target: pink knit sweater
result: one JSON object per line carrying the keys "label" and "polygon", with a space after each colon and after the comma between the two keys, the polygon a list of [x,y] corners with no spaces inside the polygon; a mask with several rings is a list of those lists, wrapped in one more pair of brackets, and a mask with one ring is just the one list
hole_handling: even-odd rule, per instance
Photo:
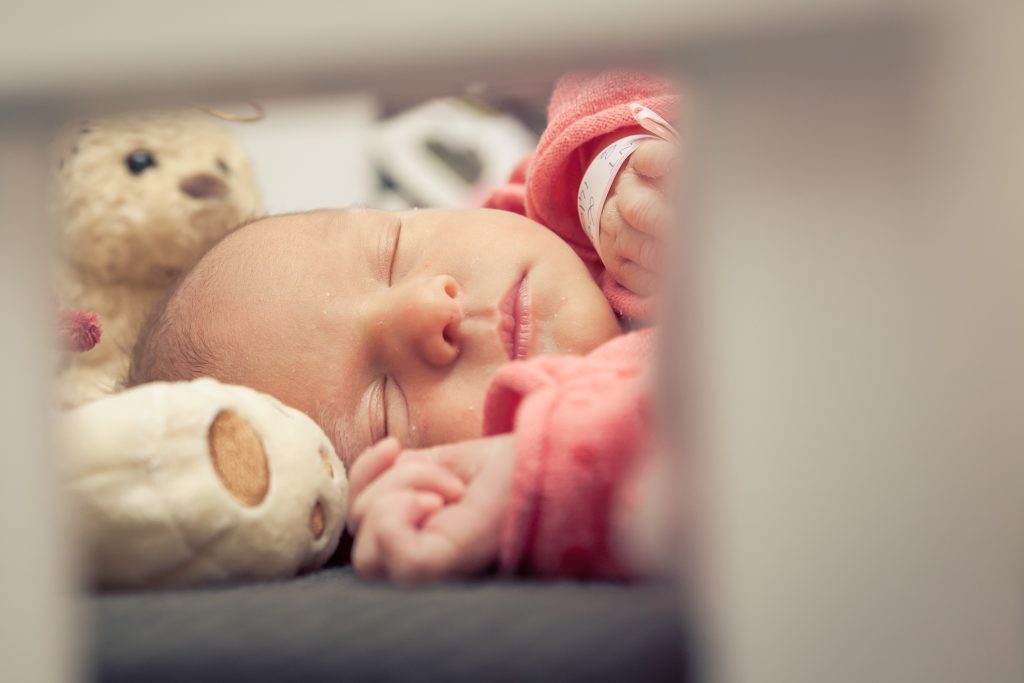
{"label": "pink knit sweater", "polygon": [[614,338],[587,356],[542,356],[526,362],[511,363],[500,370],[491,386],[485,404],[484,422],[486,435],[515,431],[518,453],[509,506],[505,513],[500,543],[500,566],[504,573],[551,577],[559,576],[625,578],[631,574],[628,562],[618,553],[612,538],[613,521],[623,505],[629,504],[630,483],[641,459],[650,452],[652,390],[648,370],[653,354],[653,329],[649,329]]}
{"label": "pink knit sweater", "polygon": [[[485,403],[484,428],[486,434],[516,432],[518,455],[510,503],[506,511],[500,544],[500,566],[505,573],[552,577],[562,576],[624,578],[631,574],[628,564],[616,551],[611,535],[614,513],[627,497],[633,472],[650,449],[650,407],[652,394],[647,370],[653,358],[653,329],[614,338],[587,356],[544,356],[504,366],[492,383]],[[570,244],[599,281],[614,310],[623,315],[642,319],[650,312],[650,302],[637,297],[611,280],[578,222],[575,199],[581,177],[608,134],[628,134],[636,126],[627,105],[638,101],[667,118],[672,116],[677,99],[669,86],[649,76],[624,71],[595,75],[573,75],[559,81],[549,107],[549,124],[534,154],[519,164],[509,184],[492,195],[486,206],[515,211],[546,225]]]}
{"label": "pink knit sweater", "polygon": [[651,308],[651,301],[633,295],[610,277],[580,224],[576,209],[576,200],[580,182],[590,162],[601,150],[601,140],[610,135],[617,137],[644,130],[639,129],[629,109],[629,103],[639,102],[668,119],[672,119],[679,99],[668,83],[645,74],[625,71],[613,71],[599,74],[572,74],[561,79],[556,86],[548,110],[549,123],[534,153],[523,160],[513,173],[508,184],[491,195],[484,207],[509,210],[526,216],[548,227],[566,241],[587,265],[601,286],[616,312],[631,318],[648,318]]}

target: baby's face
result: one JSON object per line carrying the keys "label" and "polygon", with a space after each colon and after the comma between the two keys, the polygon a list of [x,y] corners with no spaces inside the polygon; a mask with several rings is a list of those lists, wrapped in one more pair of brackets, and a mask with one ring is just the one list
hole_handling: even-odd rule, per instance
{"label": "baby's face", "polygon": [[416,210],[396,213],[368,210],[328,210],[266,218],[233,235],[219,247],[222,266],[204,289],[202,315],[210,345],[221,361],[219,379],[260,389],[309,414],[325,429],[348,465],[368,445],[391,434],[408,447],[423,447],[481,435],[484,393],[499,366],[513,359],[556,353],[584,354],[620,332],[616,318],[585,266],[565,243],[537,223],[507,211],[481,210]]}

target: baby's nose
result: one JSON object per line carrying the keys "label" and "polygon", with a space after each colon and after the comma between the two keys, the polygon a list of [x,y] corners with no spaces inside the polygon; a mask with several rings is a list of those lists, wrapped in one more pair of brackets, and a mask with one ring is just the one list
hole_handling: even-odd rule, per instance
{"label": "baby's nose", "polygon": [[460,328],[464,315],[458,300],[459,288],[454,279],[448,276],[437,276],[425,287],[417,304],[414,316],[417,320],[410,330],[414,337],[414,343],[419,349],[421,355],[428,363],[436,367],[444,367],[454,362],[461,352],[462,338]]}
{"label": "baby's nose", "polygon": [[224,197],[228,194],[228,185],[220,178],[210,174],[203,173],[189,176],[182,180],[179,185],[180,190],[187,195],[199,199],[220,199]]}

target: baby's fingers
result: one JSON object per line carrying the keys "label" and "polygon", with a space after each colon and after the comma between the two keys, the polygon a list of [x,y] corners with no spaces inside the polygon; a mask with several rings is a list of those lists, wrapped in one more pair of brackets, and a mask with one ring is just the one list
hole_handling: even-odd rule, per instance
{"label": "baby's fingers", "polygon": [[619,226],[618,231],[614,233],[613,242],[614,252],[620,260],[633,262],[645,269],[653,271],[657,269],[660,258],[660,241],[626,224]]}
{"label": "baby's fingers", "polygon": [[377,477],[365,487],[361,494],[352,498],[347,522],[349,530],[354,534],[358,534],[362,523],[368,513],[378,500],[391,493],[405,491],[429,492],[437,495],[444,501],[453,501],[461,497],[465,490],[465,484],[456,475],[437,465],[427,462],[413,462],[401,462]]}
{"label": "baby's fingers", "polygon": [[467,483],[475,477],[479,470],[482,462],[480,445],[486,442],[490,437],[451,443],[422,449],[409,449],[403,450],[396,462],[400,464],[408,462],[427,462],[441,467],[449,471]]}
{"label": "baby's fingers", "polygon": [[401,451],[398,440],[393,437],[389,437],[378,442],[361,453],[351,467],[349,473],[349,492],[352,499],[358,496],[368,485],[393,464]]}
{"label": "baby's fingers", "polygon": [[435,493],[414,491],[398,491],[378,499],[366,519],[362,531],[356,538],[351,560],[357,572],[368,578],[385,578],[391,574],[389,551],[393,552],[396,544],[407,543],[430,515],[435,513],[445,505],[443,499]]}
{"label": "baby's fingers", "polygon": [[661,235],[669,218],[667,201],[658,191],[636,179],[626,184],[625,179],[615,197],[616,209],[623,220],[635,229],[650,235]]}
{"label": "baby's fingers", "polygon": [[656,279],[654,273],[633,261],[624,260],[617,263],[614,268],[609,268],[612,275],[618,283],[641,297],[645,297],[653,295],[655,291]]}
{"label": "baby's fingers", "polygon": [[662,140],[646,140],[639,145],[630,158],[629,162],[634,171],[640,175],[652,179],[658,179],[667,176],[671,171],[677,151],[676,144]]}
{"label": "baby's fingers", "polygon": [[[431,507],[421,514],[410,508],[402,514],[382,519],[378,541],[378,548],[384,575],[394,582],[406,585],[434,581],[456,574],[460,558],[460,549],[452,539],[427,528],[437,514],[444,512],[440,507]],[[433,505],[427,501],[423,501],[422,505]]]}

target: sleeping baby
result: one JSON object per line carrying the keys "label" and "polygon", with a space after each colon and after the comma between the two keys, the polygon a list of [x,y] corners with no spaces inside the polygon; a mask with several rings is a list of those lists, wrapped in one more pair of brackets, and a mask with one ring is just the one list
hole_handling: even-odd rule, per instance
{"label": "sleeping baby", "polygon": [[481,209],[385,211],[344,208],[275,216],[244,225],[216,245],[183,278],[143,332],[134,351],[129,384],[208,377],[261,390],[310,415],[327,433],[351,473],[350,529],[354,534],[353,564],[364,574],[411,582],[472,574],[497,566],[506,573],[546,576],[628,576],[634,571],[611,539],[617,513],[630,505],[633,474],[649,449],[652,330],[622,331],[649,317],[661,228],[668,208],[662,189],[676,146],[639,128],[637,111],[657,122],[672,112],[677,99],[665,82],[632,72],[564,77],[552,97],[549,126],[536,149]]}

